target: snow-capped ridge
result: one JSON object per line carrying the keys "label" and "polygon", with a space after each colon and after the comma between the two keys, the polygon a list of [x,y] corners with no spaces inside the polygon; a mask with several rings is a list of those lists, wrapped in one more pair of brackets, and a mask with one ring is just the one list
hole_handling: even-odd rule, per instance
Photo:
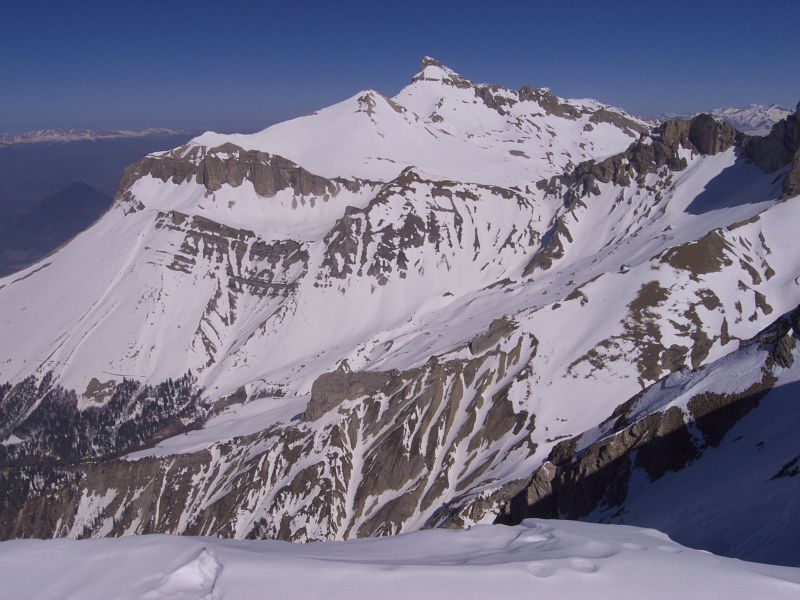
{"label": "snow-capped ridge", "polygon": [[[755,136],[762,136],[767,135],[775,124],[792,114],[791,110],[776,104],[763,105],[759,104],[751,104],[745,107],[716,108],[704,112],[724,121],[744,134]],[[666,112],[647,120],[655,125],[671,120],[688,120],[703,112],[687,113]]]}
{"label": "snow-capped ridge", "polygon": [[136,138],[162,136],[174,136],[186,132],[182,131],[164,128],[149,128],[137,130],[126,130],[116,129],[104,130],[82,129],[44,129],[18,134],[0,134],[0,147],[24,144],[56,144],[83,141],[94,141],[124,138]]}
{"label": "snow-capped ridge", "polygon": [[791,110],[776,104],[763,105],[751,104],[746,107],[740,108],[717,108],[711,111],[712,114],[724,120],[742,132],[751,135],[766,135],[776,123],[792,114]]}
{"label": "snow-capped ridge", "polygon": [[522,187],[546,174],[557,174],[568,164],[621,150],[645,129],[644,123],[614,108],[595,101],[572,101],[559,98],[547,90],[525,86],[516,91],[499,85],[474,83],[428,56],[423,60],[421,70],[404,89],[391,98],[371,89],[363,90],[338,103],[305,116],[274,125],[258,133],[224,135],[208,132],[192,140],[189,145],[215,147],[229,142],[246,150],[256,150],[285,157],[311,172],[327,178],[341,177],[389,182],[407,166],[416,166],[438,178],[505,186],[515,185]]}

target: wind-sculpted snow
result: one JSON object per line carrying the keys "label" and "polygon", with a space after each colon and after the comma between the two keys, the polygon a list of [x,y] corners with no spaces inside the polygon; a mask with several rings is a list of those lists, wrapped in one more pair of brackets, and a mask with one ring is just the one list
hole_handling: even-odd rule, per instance
{"label": "wind-sculpted snow", "polygon": [[[45,600],[75,596],[87,600],[130,600],[171,598],[176,600],[290,598],[301,600],[324,597],[360,599],[436,598],[442,600],[550,598],[556,600],[582,598],[625,600],[681,598],[688,600],[709,599],[709,592],[733,600],[796,598],[800,590],[799,570],[731,560],[681,546],[657,530],[531,519],[516,527],[479,527],[459,532],[437,531],[419,532],[387,539],[295,545],[272,541],[226,541],[207,538],[157,536],[127,537],[115,540],[55,540],[44,542],[25,540],[0,543],[0,572],[7,595],[20,600]],[[31,565],[35,565],[37,577],[31,577]]]}
{"label": "wind-sculpted snow", "polygon": [[[0,536],[98,536],[156,532],[311,540],[387,535],[428,527],[459,527],[495,521],[504,505],[546,474],[548,456],[605,423],[616,407],[674,373],[714,365],[800,302],[800,243],[796,235],[797,115],[791,115],[764,138],[747,137],[707,114],[650,129],[622,112],[591,100],[563,100],[548,90],[473,83],[429,58],[411,84],[391,99],[372,92],[249,136],[206,134],[177,149],[148,156],[129,168],[113,208],[97,224],[39,264],[1,281],[0,411],[17,416],[0,426],[4,456],[27,458],[0,472]],[[115,438],[118,421],[129,422],[159,394],[125,395],[125,389],[152,389],[190,373],[197,418],[188,418],[180,401],[132,436]],[[83,434],[63,439],[65,463],[40,460],[60,413],[57,405],[34,393],[29,404],[42,406],[41,418],[25,421],[19,390],[38,390],[46,378],[67,400],[65,412]],[[651,406],[640,417],[643,440],[656,440],[683,415]],[[646,471],[656,477],[690,463],[702,448],[681,442]],[[598,497],[623,498],[622,488],[603,478]],[[638,445],[622,447],[620,461],[646,460]],[[570,515],[590,517],[596,503],[589,494]],[[105,435],[92,427],[98,410],[110,421]],[[124,411],[114,411],[114,398],[125,398]],[[721,518],[708,539],[727,526]]]}

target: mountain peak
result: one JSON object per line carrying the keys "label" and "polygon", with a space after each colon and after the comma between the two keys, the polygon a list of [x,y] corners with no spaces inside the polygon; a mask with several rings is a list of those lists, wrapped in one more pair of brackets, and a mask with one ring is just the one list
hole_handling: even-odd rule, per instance
{"label": "mountain peak", "polygon": [[453,70],[446,66],[436,59],[429,56],[422,57],[420,65],[420,71],[412,78],[412,82],[423,81],[436,81],[444,84],[462,88],[471,87],[472,83]]}
{"label": "mountain peak", "polygon": [[443,67],[444,66],[441,62],[434,58],[430,56],[424,56],[421,60],[420,67],[420,71],[424,70],[427,66]]}

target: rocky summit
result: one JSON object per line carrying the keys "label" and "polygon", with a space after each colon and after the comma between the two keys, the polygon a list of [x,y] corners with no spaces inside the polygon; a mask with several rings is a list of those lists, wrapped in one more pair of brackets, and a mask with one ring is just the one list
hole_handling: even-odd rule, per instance
{"label": "rocky summit", "polygon": [[367,89],[335,105],[250,135],[206,133],[177,148],[150,154],[128,168],[111,208],[87,230],[37,263],[0,281],[0,538],[64,536],[78,538],[164,533],[303,541],[346,539],[546,517],[657,527],[682,543],[749,560],[800,565],[800,522],[786,509],[800,493],[800,311],[800,105],[759,138],[740,131],[716,114],[652,124],[599,101],[562,99],[549,89],[476,83],[427,56],[408,85],[392,97]]}

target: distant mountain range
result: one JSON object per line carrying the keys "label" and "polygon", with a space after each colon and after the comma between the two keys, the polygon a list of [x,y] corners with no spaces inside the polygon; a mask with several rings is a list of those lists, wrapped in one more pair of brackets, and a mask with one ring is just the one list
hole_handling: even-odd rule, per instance
{"label": "distant mountain range", "polygon": [[44,199],[30,212],[0,220],[0,277],[14,272],[38,260],[91,225],[110,206],[112,198],[98,191],[84,182],[75,182],[62,190]]}
{"label": "distant mountain range", "polygon": [[4,136],[5,140],[16,139],[15,143],[0,144],[0,277],[24,267],[49,253],[94,222],[108,207],[126,166],[144,154],[157,150],[173,147],[189,139],[190,134],[167,129],[149,129],[136,131],[110,130],[47,130],[12,136]]}
{"label": "distant mountain range", "polygon": [[47,144],[80,141],[92,141],[125,138],[137,138],[158,136],[179,135],[184,131],[162,128],[149,128],[137,130],[107,129],[102,130],[82,129],[45,129],[16,134],[0,133],[0,147],[21,144]]}
{"label": "distant mountain range", "polygon": [[[790,115],[792,111],[784,107],[774,104],[765,105],[751,104],[746,107],[736,108],[716,108],[709,113],[720,118],[741,132],[750,135],[762,136],[769,133],[773,125]],[[678,119],[689,119],[700,113],[664,113],[652,118],[656,122],[661,122]]]}

